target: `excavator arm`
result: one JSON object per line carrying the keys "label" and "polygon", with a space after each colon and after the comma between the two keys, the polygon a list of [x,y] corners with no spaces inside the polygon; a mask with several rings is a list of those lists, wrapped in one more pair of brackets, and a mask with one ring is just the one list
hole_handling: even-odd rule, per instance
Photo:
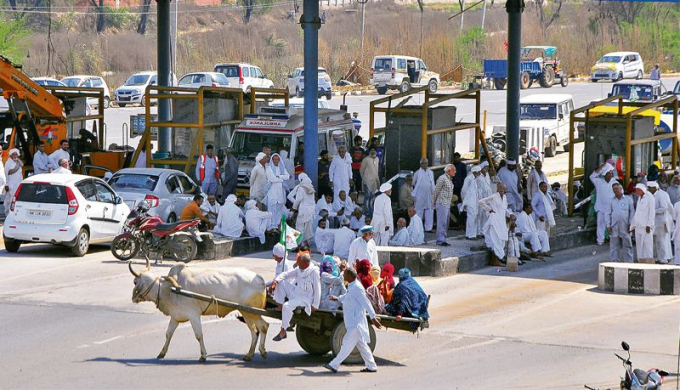
{"label": "excavator arm", "polygon": [[0,88],[3,92],[3,96],[9,101],[12,98],[26,102],[31,114],[35,117],[50,121],[65,122],[61,100],[43,88],[22,71],[20,66],[13,64],[7,57],[0,56]]}

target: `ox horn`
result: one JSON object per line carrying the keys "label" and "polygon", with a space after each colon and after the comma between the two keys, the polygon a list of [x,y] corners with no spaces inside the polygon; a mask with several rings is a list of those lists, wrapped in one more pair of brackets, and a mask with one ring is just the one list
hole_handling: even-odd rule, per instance
{"label": "ox horn", "polygon": [[140,275],[140,273],[137,273],[133,270],[131,261],[128,261],[128,265],[130,272],[134,275],[132,276],[139,277]]}
{"label": "ox horn", "polygon": [[149,271],[151,267],[150,260],[148,256],[145,256],[146,264],[146,266],[145,271]]}

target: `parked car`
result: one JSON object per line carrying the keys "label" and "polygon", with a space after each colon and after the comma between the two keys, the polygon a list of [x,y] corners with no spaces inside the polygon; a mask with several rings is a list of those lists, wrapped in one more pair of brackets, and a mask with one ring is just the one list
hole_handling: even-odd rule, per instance
{"label": "parked car", "polygon": [[[98,76],[80,75],[72,76],[61,79],[62,83],[69,87],[99,88],[104,90],[104,107],[105,109],[109,107],[111,94],[108,86],[103,78]],[[88,103],[92,106],[98,106],[98,99],[94,98],[88,98]]]}
{"label": "parked car", "polygon": [[379,94],[385,94],[388,89],[397,89],[401,92],[406,92],[413,87],[429,86],[429,91],[433,93],[437,91],[440,80],[439,74],[429,71],[422,59],[412,57],[396,55],[382,55],[374,57],[371,69],[370,83],[375,86]]}
{"label": "parked car", "polygon": [[116,172],[109,181],[110,186],[120,194],[126,204],[132,209],[141,201],[147,200],[159,206],[151,208],[148,215],[156,215],[168,223],[176,222],[185,206],[193,200],[194,195],[201,192],[200,187],[183,172],[171,169],[153,168],[125,168]]}
{"label": "parked car", "polygon": [[[296,68],[288,77],[287,84],[287,88],[291,96],[303,97],[304,91],[304,68]],[[332,83],[330,77],[325,69],[319,66],[318,71],[318,98],[325,96],[328,101],[332,98]]]}
{"label": "parked car", "polygon": [[591,69],[590,78],[591,82],[597,82],[598,80],[607,79],[614,81],[619,81],[625,78],[632,78],[641,79],[644,74],[644,64],[639,54],[635,52],[616,52],[607,54],[600,58],[597,62]]}
{"label": "parked car", "polygon": [[98,178],[80,175],[50,174],[38,174],[23,180],[12,201],[9,214],[4,223],[3,235],[5,247],[8,252],[17,252],[23,243],[50,243],[70,247],[75,256],[85,256],[91,243],[109,243],[121,231],[130,210],[119,195],[105,182]]}
{"label": "parked car", "polygon": [[[304,109],[304,100],[297,98],[293,98],[289,100],[289,107],[296,109]],[[322,100],[317,100],[318,104],[317,105],[319,109],[330,109],[329,102]],[[281,108],[285,106],[285,103],[282,101],[274,101],[269,104],[272,107]]]}
{"label": "parked car", "polygon": [[202,86],[215,87],[230,87],[229,81],[224,74],[217,72],[195,72],[183,76],[179,81],[179,86],[189,88],[198,88]]}
{"label": "parked car", "polygon": [[144,106],[145,102],[145,95],[146,87],[150,85],[157,85],[157,73],[152,71],[148,71],[146,72],[141,72],[134,74],[127,79],[123,86],[120,87],[115,90],[115,101],[119,107],[124,107],[129,104],[140,104],[140,106]]}
{"label": "parked car", "polygon": [[542,129],[544,141],[544,152],[546,157],[552,157],[556,155],[558,145],[562,146],[565,151],[567,150],[569,141],[570,115],[574,108],[573,97],[567,94],[535,94],[520,99],[520,128],[535,128]]}
{"label": "parked car", "polygon": [[231,63],[227,64],[217,64],[214,68],[214,72],[223,73],[227,78],[231,86],[235,87],[237,86],[245,92],[249,92],[251,87],[262,88],[274,88],[274,83],[263,73],[259,67],[245,63]]}
{"label": "parked car", "polygon": [[51,86],[62,87],[66,87],[67,85],[56,79],[48,77],[36,77],[31,79],[42,86]]}
{"label": "parked car", "polygon": [[[646,79],[642,80],[619,81],[614,84],[611,91],[608,95],[609,97],[619,95],[623,97],[625,101],[637,102],[639,101],[652,103],[668,93],[664,85],[658,80],[653,80]],[[611,105],[617,105],[618,103],[612,101]]]}

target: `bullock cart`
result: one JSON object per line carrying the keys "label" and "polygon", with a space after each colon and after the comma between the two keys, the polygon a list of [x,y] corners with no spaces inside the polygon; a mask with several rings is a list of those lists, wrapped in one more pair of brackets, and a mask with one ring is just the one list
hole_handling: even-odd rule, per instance
{"label": "bullock cart", "polygon": [[[301,348],[311,355],[323,355],[331,351],[334,356],[340,351],[342,339],[346,332],[343,320],[342,311],[318,309],[309,316],[299,307],[294,313],[292,323],[296,325],[295,332],[296,338]],[[280,311],[269,308],[262,309],[227,301],[210,296],[196,293],[179,287],[171,287],[172,292],[186,297],[231,308],[240,311],[277,319],[281,319],[282,315]],[[385,328],[406,331],[413,333],[429,327],[429,322],[425,319],[404,317],[398,322],[395,316],[377,315]],[[372,352],[375,348],[377,339],[375,331],[369,320],[370,346]],[[356,348],[344,363],[361,363],[362,359]]]}

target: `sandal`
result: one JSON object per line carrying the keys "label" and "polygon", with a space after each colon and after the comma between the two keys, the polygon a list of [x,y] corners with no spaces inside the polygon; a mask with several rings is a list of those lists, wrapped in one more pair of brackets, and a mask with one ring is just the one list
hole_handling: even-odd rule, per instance
{"label": "sandal", "polygon": [[371,370],[367,368],[365,368],[360,371],[360,372],[365,373],[377,373],[377,370]]}

